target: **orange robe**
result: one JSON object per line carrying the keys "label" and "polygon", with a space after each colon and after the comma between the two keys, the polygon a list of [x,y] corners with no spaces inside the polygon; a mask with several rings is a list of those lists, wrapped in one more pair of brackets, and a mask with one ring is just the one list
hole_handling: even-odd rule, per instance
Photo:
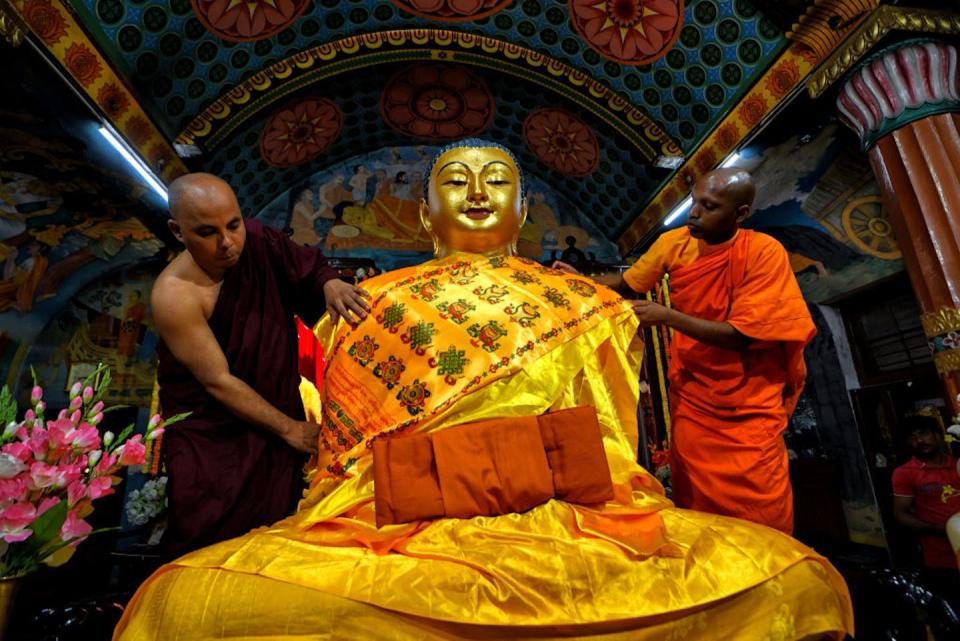
{"label": "orange robe", "polygon": [[728,322],[753,341],[746,350],[737,351],[706,345],[679,332],[673,334],[669,372],[673,427],[670,459],[675,502],[682,507],[748,519],[790,533],[793,528],[792,492],[788,472],[788,457],[782,435],[801,392],[806,372],[802,350],[815,334],[815,328],[789,263],[787,252],[775,239],[761,233],[741,229],[731,241],[712,246],[692,238],[686,228],[665,233],[623,277],[634,290],[647,291],[668,272],[671,302],[678,311],[703,319]]}

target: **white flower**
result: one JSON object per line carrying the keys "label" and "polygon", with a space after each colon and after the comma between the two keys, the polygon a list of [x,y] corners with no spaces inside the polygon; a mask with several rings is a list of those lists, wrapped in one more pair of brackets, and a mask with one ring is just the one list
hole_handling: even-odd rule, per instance
{"label": "white flower", "polygon": [[25,464],[16,457],[6,453],[0,453],[0,479],[11,479],[21,472],[27,469]]}
{"label": "white flower", "polygon": [[960,425],[954,424],[948,427],[946,431],[951,434],[957,437],[960,437]]}

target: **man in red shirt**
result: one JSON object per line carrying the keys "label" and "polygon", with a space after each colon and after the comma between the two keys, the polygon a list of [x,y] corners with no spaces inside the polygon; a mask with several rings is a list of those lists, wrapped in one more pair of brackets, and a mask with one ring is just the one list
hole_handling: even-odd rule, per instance
{"label": "man in red shirt", "polygon": [[910,461],[896,469],[893,474],[894,514],[898,523],[915,531],[919,535],[923,554],[924,575],[931,587],[951,602],[956,608],[960,603],[960,574],[955,556],[945,532],[946,521],[954,514],[960,512],[960,475],[957,471],[957,462],[945,446],[943,429],[935,417],[915,414],[907,423],[908,437],[913,456]]}

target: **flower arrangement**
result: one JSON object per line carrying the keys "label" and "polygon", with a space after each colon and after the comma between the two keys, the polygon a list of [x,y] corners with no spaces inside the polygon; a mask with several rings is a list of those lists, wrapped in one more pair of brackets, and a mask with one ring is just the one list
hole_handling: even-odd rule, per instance
{"label": "flower arrangement", "polygon": [[68,561],[78,544],[95,532],[85,520],[93,511],[92,502],[113,492],[113,486],[121,481],[114,474],[123,467],[144,464],[145,442],[158,438],[166,426],[183,418],[181,414],[165,421],[158,415],[150,419],[145,435],[133,435],[133,423],[116,435],[108,431],[101,436],[98,426],[106,413],[121,406],[106,409],[102,400],[110,384],[110,372],[102,366],[81,382],[74,383],[69,392],[69,406],[48,420],[42,388],[34,383],[30,399],[31,407],[17,420],[17,404],[5,386],[0,392],[0,425],[5,426],[0,437],[0,577],[23,576],[38,569],[41,564],[56,566]]}
{"label": "flower arrangement", "polygon": [[167,479],[164,475],[147,481],[140,489],[131,491],[127,499],[126,508],[127,519],[132,526],[141,526],[146,524],[163,512],[166,507],[166,485]]}

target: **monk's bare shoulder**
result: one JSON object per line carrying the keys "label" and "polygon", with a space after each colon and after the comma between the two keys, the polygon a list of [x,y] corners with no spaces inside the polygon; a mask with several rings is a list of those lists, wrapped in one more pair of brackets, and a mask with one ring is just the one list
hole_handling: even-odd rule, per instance
{"label": "monk's bare shoulder", "polygon": [[196,266],[185,252],[175,258],[158,276],[151,293],[151,304],[156,322],[161,327],[188,320],[194,320],[197,315],[203,316],[206,289],[210,286],[205,285],[199,275]]}

